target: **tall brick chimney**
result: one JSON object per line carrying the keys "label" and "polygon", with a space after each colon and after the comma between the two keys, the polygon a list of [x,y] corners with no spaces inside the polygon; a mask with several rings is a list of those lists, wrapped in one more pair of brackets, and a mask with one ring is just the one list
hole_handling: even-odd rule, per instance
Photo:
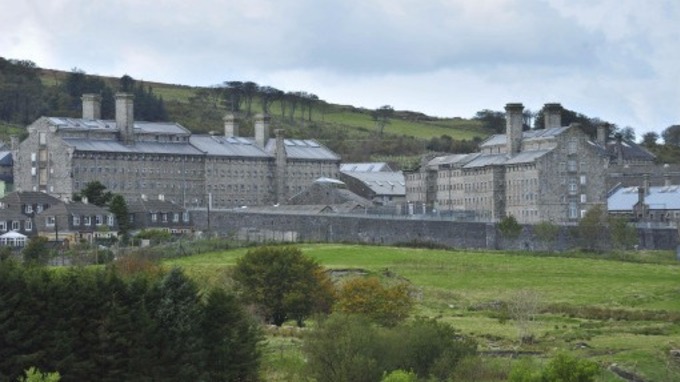
{"label": "tall brick chimney", "polygon": [[235,137],[239,136],[239,120],[235,115],[231,113],[227,113],[223,118],[224,126],[224,131],[225,137]]}
{"label": "tall brick chimney", "polygon": [[82,118],[88,120],[92,120],[101,119],[101,96],[97,94],[83,94],[81,98],[82,102]]}
{"label": "tall brick chimney", "polygon": [[505,105],[506,115],[506,126],[507,154],[512,155],[518,153],[521,148],[521,144],[523,128],[523,105],[520,103],[509,103]]}
{"label": "tall brick chimney", "polygon": [[262,114],[257,114],[255,117],[254,129],[255,131],[255,143],[261,147],[265,146],[269,138],[269,126],[270,116]]}
{"label": "tall brick chimney", "polygon": [[116,93],[115,98],[115,116],[117,128],[119,129],[121,139],[126,145],[134,144],[135,139],[134,134],[134,124],[133,95],[128,93]]}
{"label": "tall brick chimney", "polygon": [[547,129],[554,128],[558,128],[562,126],[561,118],[562,108],[561,104],[557,103],[548,103],[544,105],[544,128]]}

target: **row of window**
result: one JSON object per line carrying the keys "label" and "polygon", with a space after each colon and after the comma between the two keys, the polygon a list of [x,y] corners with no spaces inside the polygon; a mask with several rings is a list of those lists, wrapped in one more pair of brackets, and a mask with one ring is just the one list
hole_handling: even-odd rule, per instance
{"label": "row of window", "polygon": [[[0,221],[0,231],[4,232],[8,231],[8,225],[11,226],[11,230],[12,230],[16,231],[21,230],[21,221],[15,221],[11,221],[9,225],[7,221]],[[24,231],[30,231],[33,229],[32,225],[32,221],[27,219],[28,220],[24,220]]]}
{"label": "row of window", "polygon": [[[81,226],[81,220],[83,226],[92,226],[92,216],[84,216],[72,215],[71,218],[71,222],[73,226]],[[112,226],[114,225],[114,215],[108,215],[105,217],[101,215],[94,215],[94,221],[96,226],[101,226],[106,218],[107,225]],[[45,225],[48,227],[54,227],[56,223],[55,216],[46,216],[45,219]]]}

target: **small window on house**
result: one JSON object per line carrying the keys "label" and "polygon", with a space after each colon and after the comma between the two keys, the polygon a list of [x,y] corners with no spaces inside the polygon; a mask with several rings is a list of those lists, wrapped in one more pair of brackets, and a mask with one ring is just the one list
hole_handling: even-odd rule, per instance
{"label": "small window on house", "polygon": [[114,216],[112,215],[108,215],[107,218],[107,225],[109,226],[113,226],[114,224]]}
{"label": "small window on house", "polygon": [[157,222],[157,213],[152,213],[151,216],[151,221],[153,222]]}
{"label": "small window on house", "polygon": [[86,216],[84,217],[83,218],[83,225],[86,226],[91,226],[91,218],[90,216]]}
{"label": "small window on house", "polygon": [[53,227],[55,224],[55,217],[53,216],[47,216],[45,222],[46,226],[51,227]]}
{"label": "small window on house", "polygon": [[577,206],[575,202],[570,202],[568,208],[568,215],[569,219],[574,219],[578,218],[578,210]]}
{"label": "small window on house", "polygon": [[7,222],[5,221],[0,221],[0,231],[6,231],[7,229]]}
{"label": "small window on house", "polygon": [[96,215],[95,218],[96,225],[99,226],[103,224],[103,217],[100,215]]}
{"label": "small window on house", "polygon": [[24,227],[25,231],[32,231],[32,221],[30,220],[26,220],[24,224]]}
{"label": "small window on house", "polygon": [[189,213],[187,212],[183,212],[183,221],[185,222],[189,222]]}
{"label": "small window on house", "polygon": [[161,216],[162,222],[167,223],[168,221],[168,214],[166,213],[162,213]]}
{"label": "small window on house", "polygon": [[75,226],[79,226],[80,224],[80,217],[76,215],[75,214],[72,218],[73,225]]}
{"label": "small window on house", "polygon": [[179,214],[177,213],[173,213],[173,217],[172,221],[175,223],[179,222]]}
{"label": "small window on house", "polygon": [[31,205],[26,205],[25,210],[26,213],[28,214],[33,213],[33,209]]}
{"label": "small window on house", "polygon": [[12,230],[20,230],[20,221],[13,221],[12,224]]}
{"label": "small window on house", "polygon": [[134,223],[135,219],[135,218],[134,214],[129,214],[128,217],[128,222],[130,223]]}
{"label": "small window on house", "polygon": [[580,178],[580,184],[582,185],[586,185],[586,175],[581,175]]}
{"label": "small window on house", "polygon": [[586,194],[581,194],[580,197],[580,202],[583,203],[587,203],[587,198]]}

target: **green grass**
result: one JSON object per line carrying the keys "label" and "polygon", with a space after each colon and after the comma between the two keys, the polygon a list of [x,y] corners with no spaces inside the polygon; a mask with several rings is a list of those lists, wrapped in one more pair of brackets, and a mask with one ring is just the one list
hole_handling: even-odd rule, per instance
{"label": "green grass", "polygon": [[[575,343],[586,343],[588,347],[577,351],[579,355],[591,358],[605,365],[615,362],[652,380],[668,380],[668,349],[680,347],[680,265],[670,261],[667,253],[652,255],[648,253],[632,254],[626,257],[629,261],[612,260],[607,254],[602,255],[603,259],[551,256],[485,251],[452,251],[354,245],[301,245],[304,253],[329,269],[361,269],[377,275],[390,274],[405,278],[420,292],[416,314],[434,317],[450,323],[464,333],[477,337],[481,350],[510,350],[518,348],[517,327],[492,306],[511,300],[517,291],[529,289],[538,293],[543,309],[532,326],[532,332],[537,340],[534,345],[521,345],[525,350],[538,351],[548,355],[557,349],[575,349]],[[168,266],[179,266],[204,283],[228,283],[229,269],[247,249],[219,252],[165,261]],[[296,347],[292,355],[288,353],[265,361],[266,367],[270,369],[277,365],[287,370],[283,374],[297,372]],[[268,349],[281,349],[269,343]],[[610,380],[607,374],[602,380]]]}

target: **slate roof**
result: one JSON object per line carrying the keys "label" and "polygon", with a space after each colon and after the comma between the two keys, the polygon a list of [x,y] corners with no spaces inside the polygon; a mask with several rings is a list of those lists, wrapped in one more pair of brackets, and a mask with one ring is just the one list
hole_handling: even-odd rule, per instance
{"label": "slate roof", "polygon": [[64,215],[87,216],[92,216],[97,215],[106,216],[112,214],[104,208],[91,204],[87,204],[80,202],[70,202],[66,203],[62,202],[51,206],[37,215],[49,215],[60,216]]}
{"label": "slate roof", "polygon": [[0,221],[17,221],[29,219],[26,215],[22,214],[20,210],[13,208],[6,208],[4,209],[0,209]]}
{"label": "slate roof", "polygon": [[[680,185],[674,185],[670,186],[651,186],[649,194],[645,196],[644,200],[650,209],[671,210],[680,210]],[[632,211],[633,207],[638,201],[638,187],[625,187],[617,190],[609,197],[607,203],[609,211]]]}
{"label": "slate roof", "polygon": [[[547,139],[551,139],[561,134],[570,128],[568,126],[564,126],[555,128],[531,130],[523,131],[522,136],[522,140],[526,141]],[[505,145],[507,142],[507,134],[495,134],[488,138],[480,144],[480,147],[484,147],[501,145]]]}
{"label": "slate roof", "polygon": [[119,141],[113,140],[99,140],[76,138],[63,138],[64,142],[78,151],[95,152],[122,153],[166,154],[185,155],[204,155],[201,151],[195,147],[187,143],[171,143],[149,142],[138,141],[131,145],[126,145]]}
{"label": "slate roof", "polygon": [[149,212],[153,213],[158,212],[185,212],[184,208],[170,201],[154,199],[155,200],[144,200],[132,201],[128,203],[127,207],[129,213]]}
{"label": "slate roof", "polygon": [[354,178],[360,181],[372,190],[377,195],[381,195],[404,196],[406,192],[405,187],[405,178],[402,172],[349,172],[341,171],[346,175]]}
{"label": "slate roof", "polygon": [[15,208],[19,209],[23,205],[46,204],[55,205],[63,202],[61,200],[43,192],[27,191],[22,192],[13,192],[6,195],[0,199],[5,208]]}
{"label": "slate roof", "polygon": [[255,144],[253,138],[235,137],[231,137],[204,135],[192,135],[189,142],[199,150],[210,156],[246,157],[272,158],[272,154],[265,152],[264,149]]}
{"label": "slate roof", "polygon": [[[113,133],[119,131],[115,120],[92,120],[77,118],[51,117],[47,117],[48,122],[60,129],[88,130],[95,131],[110,131]],[[136,133],[145,134],[176,135],[184,135],[188,136],[191,134],[185,127],[173,122],[154,122],[134,121],[134,129]]]}
{"label": "slate roof", "polygon": [[[339,161],[340,157],[323,145],[314,140],[284,139],[284,143],[288,159],[299,160],[316,160]],[[268,153],[275,155],[276,151],[276,139],[269,139],[264,150]]]}
{"label": "slate roof", "polygon": [[0,151],[0,166],[12,166],[13,164],[13,159],[11,151]]}
{"label": "slate roof", "polygon": [[392,170],[387,163],[383,162],[372,162],[370,163],[347,163],[341,164],[340,169],[341,172],[391,172]]}
{"label": "slate roof", "polygon": [[633,142],[622,140],[620,143],[616,140],[609,140],[606,145],[606,151],[611,159],[616,159],[618,156],[618,149],[622,150],[624,160],[631,160],[654,161],[657,157],[655,155],[648,151],[643,147]]}

